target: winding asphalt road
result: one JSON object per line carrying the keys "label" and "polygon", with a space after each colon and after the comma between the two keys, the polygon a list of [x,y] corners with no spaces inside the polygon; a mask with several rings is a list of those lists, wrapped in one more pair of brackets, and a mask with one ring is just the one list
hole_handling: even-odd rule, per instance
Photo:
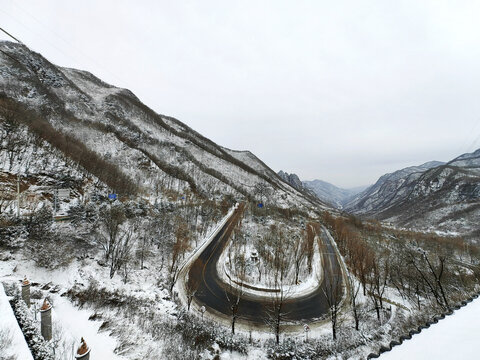
{"label": "winding asphalt road", "polygon": [[[216,265],[222,252],[226,246],[232,231],[242,216],[243,206],[241,204],[211,242],[201,253],[190,267],[188,276],[189,286],[196,287],[195,300],[200,306],[204,305],[207,310],[213,310],[231,317],[230,303],[227,298],[226,292],[229,287],[218,275]],[[315,320],[324,317],[328,312],[328,302],[326,297],[333,284],[341,284],[343,280],[342,273],[334,247],[327,235],[323,233],[321,237],[322,242],[321,246],[323,261],[323,279],[319,286],[308,294],[298,297],[290,293],[284,303],[283,309],[286,314],[284,320],[295,323]],[[238,309],[238,318],[254,324],[263,325],[271,302],[267,299],[250,295],[242,295]],[[229,297],[234,298],[233,294],[229,293]]]}

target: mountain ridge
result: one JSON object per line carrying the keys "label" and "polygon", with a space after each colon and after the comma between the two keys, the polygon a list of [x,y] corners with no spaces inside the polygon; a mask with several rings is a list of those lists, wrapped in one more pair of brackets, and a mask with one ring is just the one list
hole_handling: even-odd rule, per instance
{"label": "mountain ridge", "polygon": [[189,191],[208,197],[234,196],[240,198],[258,198],[260,188],[266,188],[269,195],[269,203],[279,207],[297,206],[309,209],[326,206],[317,199],[310,197],[286,183],[271,169],[253,154],[223,148],[175,118],[157,113],[141,102],[130,90],[116,87],[106,83],[87,71],[56,66],[39,54],[20,44],[2,41],[0,45],[0,62],[4,65],[0,71],[3,97],[44,118],[55,130],[72,137],[119,168],[121,172],[135,181],[144,193],[153,193],[158,186],[173,188],[180,192]]}
{"label": "mountain ridge", "polygon": [[297,174],[292,173],[288,173],[282,170],[277,173],[284,181],[296,188],[315,196],[325,203],[329,204],[336,209],[342,209],[344,204],[353,196],[369,186],[356,187],[351,189],[343,189],[322,180],[302,181]]}
{"label": "mountain ridge", "polygon": [[373,186],[361,193],[346,206],[346,211],[359,216],[373,218],[390,222],[401,227],[409,227],[431,231],[441,231],[457,233],[470,238],[477,236],[480,232],[476,220],[480,214],[480,149],[470,153],[466,153],[459,156],[446,163],[438,162],[428,162],[424,164],[403,169],[381,176]]}
{"label": "mountain ridge", "polygon": [[303,181],[304,185],[314,191],[317,196],[321,199],[334,206],[339,209],[343,209],[344,205],[349,202],[352,198],[370,186],[361,186],[353,188],[347,189],[338,187],[332,184],[322,180],[316,179],[311,181]]}

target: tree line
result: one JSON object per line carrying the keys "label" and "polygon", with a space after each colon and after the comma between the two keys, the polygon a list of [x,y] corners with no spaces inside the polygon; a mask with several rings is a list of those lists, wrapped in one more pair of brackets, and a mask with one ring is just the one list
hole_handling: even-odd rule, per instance
{"label": "tree line", "polygon": [[138,189],[137,185],[115,165],[103,159],[97,154],[88,148],[80,141],[68,134],[63,133],[55,128],[43,117],[31,110],[26,109],[24,106],[8,98],[4,95],[0,94],[0,118],[2,122],[2,146],[9,153],[9,158],[13,158],[15,154],[21,153],[24,145],[20,139],[18,132],[22,126],[26,126],[35,136],[38,142],[40,140],[45,141],[55,148],[59,150],[67,157],[101,180],[111,188],[127,195],[136,193]]}

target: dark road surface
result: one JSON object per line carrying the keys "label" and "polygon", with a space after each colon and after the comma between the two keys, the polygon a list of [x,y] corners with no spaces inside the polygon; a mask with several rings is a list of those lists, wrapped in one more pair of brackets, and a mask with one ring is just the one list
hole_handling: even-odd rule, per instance
{"label": "dark road surface", "polygon": [[[217,274],[216,265],[223,250],[227,244],[231,233],[242,214],[241,204],[239,207],[211,242],[203,251],[189,269],[188,281],[198,283],[198,287],[195,298],[198,303],[205,306],[207,310],[212,309],[229,316],[231,315],[230,304],[227,299],[226,290],[228,286]],[[340,285],[342,281],[341,269],[333,246],[327,236],[322,233],[323,246],[321,245],[323,261],[323,277],[320,286],[310,293],[300,297],[295,297],[295,294],[289,294],[284,303],[285,320],[297,322],[315,319],[325,316],[328,311],[328,304],[325,293],[331,286],[329,282],[338,278]],[[251,296],[242,296],[239,305],[238,311],[239,319],[263,325],[267,310],[271,303],[265,299],[257,299]]]}

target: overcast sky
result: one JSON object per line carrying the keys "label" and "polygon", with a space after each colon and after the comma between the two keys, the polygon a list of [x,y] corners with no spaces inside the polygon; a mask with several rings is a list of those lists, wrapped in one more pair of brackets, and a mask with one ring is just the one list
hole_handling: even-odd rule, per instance
{"label": "overcast sky", "polygon": [[175,117],[219,144],[237,150],[249,149],[276,171],[281,169],[298,174],[304,180],[319,178],[345,188],[373,183],[383,173],[432,160],[447,160],[480,147],[480,1],[298,1],[118,1],[52,1],[0,0],[0,26],[58,65],[88,70],[109,83],[130,89],[145,103],[158,112]]}

